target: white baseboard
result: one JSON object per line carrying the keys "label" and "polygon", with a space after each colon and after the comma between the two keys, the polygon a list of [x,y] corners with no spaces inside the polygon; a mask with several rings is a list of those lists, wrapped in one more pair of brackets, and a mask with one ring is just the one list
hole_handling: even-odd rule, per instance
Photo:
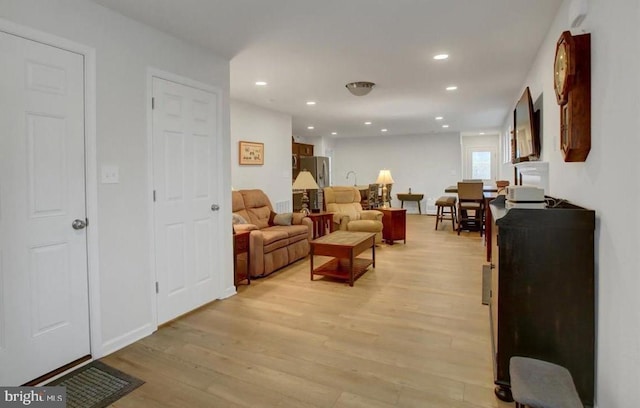
{"label": "white baseboard", "polygon": [[115,352],[139,340],[152,334],[157,329],[149,323],[139,328],[135,329],[116,338],[103,343],[102,348],[102,355],[93,355],[94,360],[100,358]]}
{"label": "white baseboard", "polygon": [[218,299],[224,299],[228,298],[237,294],[235,286],[230,286],[224,290]]}

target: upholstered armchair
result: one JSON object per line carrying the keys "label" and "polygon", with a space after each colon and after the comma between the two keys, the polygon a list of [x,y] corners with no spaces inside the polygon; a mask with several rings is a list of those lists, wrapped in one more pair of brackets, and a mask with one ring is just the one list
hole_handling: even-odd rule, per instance
{"label": "upholstered armchair", "polygon": [[383,213],[376,210],[363,210],[361,204],[361,195],[359,190],[354,187],[342,187],[336,186],[324,188],[324,199],[326,211],[334,213],[333,218],[334,225],[336,230],[344,230],[376,233],[376,243],[382,242],[382,232],[383,226],[382,221]]}

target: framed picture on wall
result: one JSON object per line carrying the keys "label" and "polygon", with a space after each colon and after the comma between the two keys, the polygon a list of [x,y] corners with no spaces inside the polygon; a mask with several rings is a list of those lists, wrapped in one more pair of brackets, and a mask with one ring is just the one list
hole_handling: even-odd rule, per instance
{"label": "framed picture on wall", "polygon": [[257,142],[239,141],[239,165],[264,165],[264,144]]}

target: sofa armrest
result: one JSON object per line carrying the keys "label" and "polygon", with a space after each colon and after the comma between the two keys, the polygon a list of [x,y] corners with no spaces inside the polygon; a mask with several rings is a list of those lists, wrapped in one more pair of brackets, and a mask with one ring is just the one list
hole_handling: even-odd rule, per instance
{"label": "sofa armrest", "polygon": [[249,272],[252,278],[255,277],[260,276],[264,274],[264,239],[262,231],[257,229],[251,231],[249,239],[250,255],[250,270]]}
{"label": "sofa armrest", "polygon": [[240,232],[257,230],[259,229],[256,225],[252,224],[237,224],[233,225],[234,232]]}
{"label": "sofa armrest", "polygon": [[347,225],[350,221],[350,216],[344,213],[334,213],[333,216],[333,223],[337,225],[336,230],[347,230]]}
{"label": "sofa armrest", "polygon": [[292,225],[301,225],[304,218],[306,218],[305,214],[300,212],[293,212],[292,215]]}
{"label": "sofa armrest", "polygon": [[375,210],[364,210],[360,213],[361,215],[361,219],[364,220],[373,220],[382,221],[383,215],[383,213],[379,211]]}
{"label": "sofa armrest", "polygon": [[308,229],[308,239],[309,241],[313,240],[313,222],[310,217],[303,216],[300,221],[301,226],[302,225],[306,225]]}

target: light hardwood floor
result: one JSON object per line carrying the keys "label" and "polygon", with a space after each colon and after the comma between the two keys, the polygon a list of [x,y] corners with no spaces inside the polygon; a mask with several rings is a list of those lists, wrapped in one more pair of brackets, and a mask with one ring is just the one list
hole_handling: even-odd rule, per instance
{"label": "light hardwood floor", "polygon": [[318,277],[312,282],[309,278],[309,263],[306,259],[248,286],[240,286],[238,294],[228,299],[214,302],[162,328],[152,335],[107,357],[102,361],[146,381],[144,385],[113,405],[117,407],[339,407],[343,408],[422,407],[449,408],[512,407],[494,398],[488,306],[481,305],[481,266],[484,262],[485,249],[478,233],[454,234],[449,223],[444,230],[434,231],[435,217],[407,215],[407,244],[381,245],[376,250],[376,268],[368,271],[352,286]]}

